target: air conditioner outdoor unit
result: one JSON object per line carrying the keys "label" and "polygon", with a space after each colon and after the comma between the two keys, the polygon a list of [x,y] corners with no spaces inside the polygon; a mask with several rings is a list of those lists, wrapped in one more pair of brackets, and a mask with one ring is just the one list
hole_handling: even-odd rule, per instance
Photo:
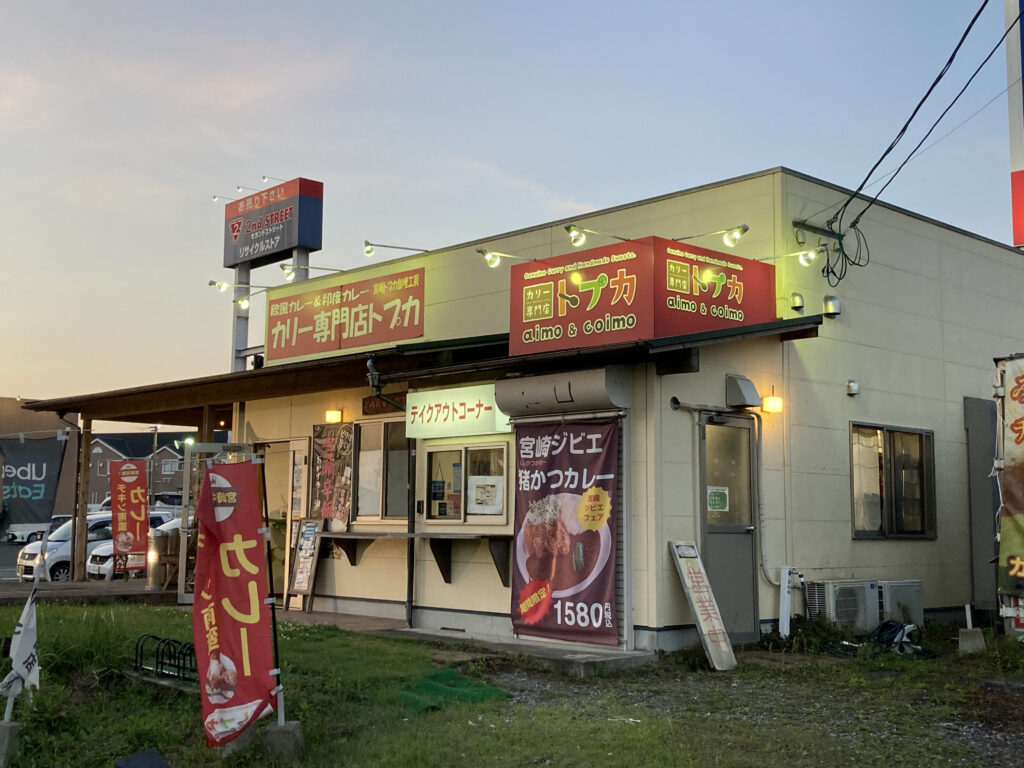
{"label": "air conditioner outdoor unit", "polygon": [[883,621],[890,620],[914,624],[922,628],[924,621],[922,582],[918,580],[884,580],[878,582],[879,594],[878,593],[880,615]]}
{"label": "air conditioner outdoor unit", "polygon": [[830,621],[857,634],[869,634],[879,625],[879,599],[877,582],[872,580],[832,580],[807,583],[807,607],[809,615],[813,617],[823,615]]}

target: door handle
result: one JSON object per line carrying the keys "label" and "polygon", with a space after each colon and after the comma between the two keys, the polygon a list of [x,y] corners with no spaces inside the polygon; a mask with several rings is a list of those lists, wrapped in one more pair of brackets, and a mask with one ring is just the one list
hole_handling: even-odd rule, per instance
{"label": "door handle", "polygon": [[746,532],[751,533],[755,532],[755,526],[751,525],[746,527]]}

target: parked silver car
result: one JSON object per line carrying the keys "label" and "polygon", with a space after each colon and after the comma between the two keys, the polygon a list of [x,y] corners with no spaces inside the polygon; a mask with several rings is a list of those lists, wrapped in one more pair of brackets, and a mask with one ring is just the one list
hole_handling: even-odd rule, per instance
{"label": "parked silver car", "polygon": [[[43,542],[38,541],[27,544],[19,550],[16,567],[19,578],[25,581],[30,581],[34,579],[36,568],[45,567],[45,571],[53,581],[70,580],[72,559],[72,530],[73,520],[69,519],[49,535],[44,563],[40,551]],[[87,558],[99,545],[112,539],[112,515],[108,512],[87,515]],[[168,513],[154,513],[150,513],[150,525],[155,527],[167,522],[172,516]]]}

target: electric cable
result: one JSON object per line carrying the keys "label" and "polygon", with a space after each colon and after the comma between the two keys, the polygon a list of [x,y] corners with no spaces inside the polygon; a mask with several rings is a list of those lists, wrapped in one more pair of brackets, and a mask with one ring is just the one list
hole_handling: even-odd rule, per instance
{"label": "electric cable", "polygon": [[829,229],[835,222],[839,224],[838,230],[842,230],[842,218],[847,208],[852,201],[863,189],[879,166],[903,138],[911,123],[939,83],[944,78],[977,20],[987,5],[989,0],[984,0],[972,18],[945,64],[922,97],[912,111],[908,119],[854,192],[843,204],[840,209],[829,221]]}
{"label": "electric cable", "polygon": [[1003,44],[1006,38],[1020,20],[1020,13],[1017,18],[1009,25],[1002,36],[949,104],[933,123],[911,153],[898,167],[885,184],[860,212],[851,223],[851,228],[855,228],[866,211],[873,206],[879,197],[924,143],[950,110],[957,102],[976,77],[996,52]]}

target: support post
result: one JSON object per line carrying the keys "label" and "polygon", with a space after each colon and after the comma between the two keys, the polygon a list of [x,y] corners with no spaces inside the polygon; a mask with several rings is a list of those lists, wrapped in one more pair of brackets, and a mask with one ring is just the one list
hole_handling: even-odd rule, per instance
{"label": "support post", "polygon": [[[78,468],[78,490],[75,514],[75,523],[73,527],[73,543],[72,578],[76,581],[84,581],[86,577],[86,562],[88,523],[87,518],[90,468],[91,464],[91,437],[92,419],[88,417],[83,417],[80,438]],[[44,575],[48,580],[48,572]]]}

